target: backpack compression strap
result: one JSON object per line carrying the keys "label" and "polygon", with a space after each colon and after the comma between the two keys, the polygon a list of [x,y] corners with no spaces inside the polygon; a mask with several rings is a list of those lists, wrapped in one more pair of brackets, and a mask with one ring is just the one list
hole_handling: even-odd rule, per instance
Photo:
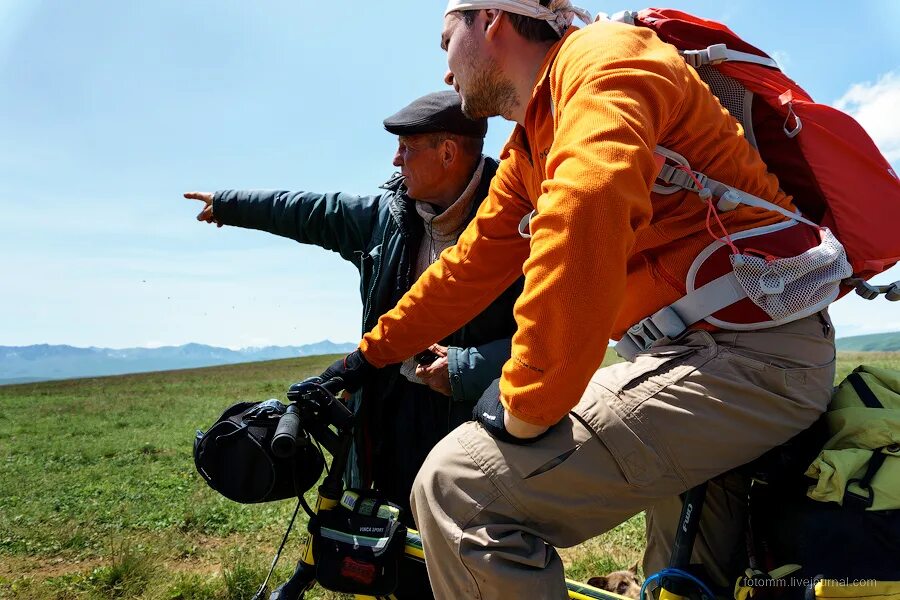
{"label": "backpack compression strap", "polygon": [[662,194],[670,194],[684,190],[698,193],[704,201],[704,189],[717,200],[716,207],[719,211],[726,212],[734,209],[741,204],[778,212],[789,219],[798,221],[820,230],[820,226],[796,213],[790,211],[780,206],[751,194],[710,178],[701,172],[692,170],[686,158],[676,152],[657,145],[653,153],[660,168],[653,191]]}

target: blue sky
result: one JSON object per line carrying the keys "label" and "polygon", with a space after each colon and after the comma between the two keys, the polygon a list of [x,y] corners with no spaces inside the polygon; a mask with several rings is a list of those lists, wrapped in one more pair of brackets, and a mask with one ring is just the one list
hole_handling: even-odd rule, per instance
{"label": "blue sky", "polygon": [[[393,171],[394,138],[383,130],[380,121],[417,96],[442,88],[446,60],[438,45],[444,2],[422,1],[319,3],[303,1],[78,1],[0,0],[0,307],[0,346],[50,343],[120,347],[198,342],[233,347],[359,339],[360,315],[356,270],[334,254],[259,232],[202,225],[193,220],[199,206],[180,197],[183,191],[234,188],[269,188],[372,193]],[[895,167],[900,166],[900,42],[900,1],[790,3],[762,0],[677,2],[679,8],[725,22],[749,41],[771,52],[818,101],[837,104],[858,115]],[[832,308],[840,336],[900,329],[900,305],[846,299]],[[487,149],[496,156],[511,126],[494,118]],[[592,12],[636,8],[599,2],[580,4]],[[878,281],[900,279],[897,267]]]}

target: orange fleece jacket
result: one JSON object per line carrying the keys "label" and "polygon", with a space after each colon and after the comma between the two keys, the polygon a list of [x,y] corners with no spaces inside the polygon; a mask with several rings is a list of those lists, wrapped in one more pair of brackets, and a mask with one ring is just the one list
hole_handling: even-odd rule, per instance
{"label": "orange fleece jacket", "polygon": [[[526,111],[525,126],[516,127],[502,154],[503,158],[486,199],[455,247],[448,248],[398,303],[363,340],[360,347],[367,359],[377,367],[402,361],[467,323],[524,272],[526,286],[514,309],[517,326],[510,360],[504,365],[500,389],[506,409],[513,415],[534,425],[551,425],[559,421],[579,400],[603,358],[609,337],[619,338],[627,327],[684,295],[686,271],[698,253],[713,240],[706,229],[706,207],[695,194],[679,193],[666,196],[650,193],[657,173],[653,148],[659,144],[686,156],[695,170],[793,210],[791,202],[743,136],[743,132],[674,49],[648,29],[615,23],[597,23],[568,33],[547,55]],[[742,206],[721,216],[730,233],[783,220],[777,213]],[[523,239],[516,230],[521,219],[534,208],[538,212],[531,222],[532,239]]]}

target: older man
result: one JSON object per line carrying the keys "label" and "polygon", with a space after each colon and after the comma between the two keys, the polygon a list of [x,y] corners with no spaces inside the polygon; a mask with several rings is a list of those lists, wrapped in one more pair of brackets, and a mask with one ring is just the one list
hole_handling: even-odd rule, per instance
{"label": "older man", "polygon": [[[767,203],[767,211],[740,205],[715,217],[731,233],[766,227],[779,236],[752,238],[774,256],[794,257],[818,245],[820,231],[793,219],[794,206],[730,116],[679,54],[647,28],[600,21],[580,30],[570,25],[575,14],[590,19],[565,0],[450,0],[441,37],[450,68],[446,79],[460,94],[466,114],[477,119],[497,114],[517,123],[487,199],[455,247],[441,256],[346,360],[327,369],[324,376],[341,376],[350,387],[364,381],[372,368],[396,362],[475,315],[525,270],[525,289],[516,306],[517,333],[501,379],[478,403],[475,422],[462,425],[437,445],[421,469],[413,490],[413,510],[424,540],[429,574],[437,598],[562,598],[566,595],[561,562],[553,546],[570,547],[609,529],[638,512],[754,458],[809,426],[828,404],[834,371],[833,333],[821,302],[806,306],[778,322],[762,320],[759,331],[727,331],[697,315],[662,335],[656,315],[678,315],[692,263],[715,240],[706,229],[716,203],[704,187],[655,194],[658,144],[689,158],[693,169]],[[610,337],[630,340],[633,361],[598,370]],[[759,308],[746,298],[731,300],[732,319],[752,319]],[[725,235],[742,266],[755,260],[743,240],[735,244]],[[713,275],[729,282],[731,264],[726,256]],[[831,259],[836,273],[849,270],[839,251]],[[810,282],[836,292],[839,278]]]}
{"label": "older man", "polygon": [[[401,170],[382,186],[383,193],[367,196],[333,193],[267,191],[188,192],[185,197],[207,203],[197,220],[263,230],[334,251],[359,269],[364,332],[375,325],[380,315],[391,308],[444,249],[454,244],[485,197],[498,162],[481,154],[487,128],[487,119],[472,120],[462,115],[459,96],[451,91],[426,94],[384,121],[385,130],[400,137],[393,164]],[[412,480],[429,451],[447,432],[471,417],[473,405],[510,357],[510,338],[515,328],[511,309],[521,289],[521,282],[510,286],[479,314],[430,348],[439,356],[429,366],[419,366],[412,360],[380,370],[350,401],[363,416],[354,458],[358,461],[350,476],[355,486],[374,484],[390,500],[408,508]]]}

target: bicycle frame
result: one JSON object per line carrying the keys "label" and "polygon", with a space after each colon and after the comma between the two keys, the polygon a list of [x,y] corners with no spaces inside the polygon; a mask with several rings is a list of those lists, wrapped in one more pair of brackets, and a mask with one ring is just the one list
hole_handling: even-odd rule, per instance
{"label": "bicycle frame", "polygon": [[[337,506],[344,491],[343,476],[349,456],[356,418],[331,392],[316,381],[307,380],[291,387],[288,397],[298,408],[300,427],[332,454],[331,465],[325,478],[317,491],[314,512],[331,509]],[[301,577],[303,591],[300,598],[316,584],[313,538],[308,529],[304,535],[301,559],[294,577]],[[575,600],[629,600],[626,597],[567,579],[568,598]],[[417,531],[409,529],[406,537],[403,560],[412,560],[424,564],[425,554],[421,538]],[[356,595],[357,600],[377,600],[382,597]],[[669,596],[669,600],[675,600],[677,596]],[[396,598],[392,595],[385,598]]]}

